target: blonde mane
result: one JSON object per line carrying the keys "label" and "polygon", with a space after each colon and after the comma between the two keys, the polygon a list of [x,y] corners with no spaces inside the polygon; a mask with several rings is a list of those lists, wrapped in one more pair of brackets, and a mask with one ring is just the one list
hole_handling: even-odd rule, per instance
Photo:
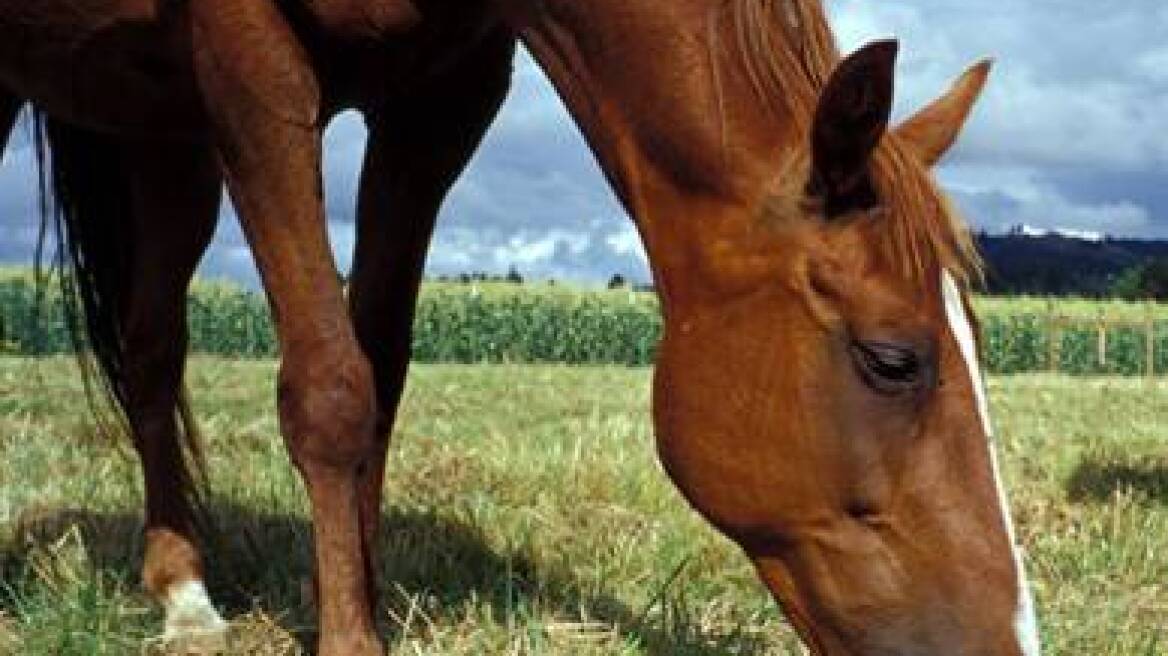
{"label": "blonde mane", "polygon": [[[755,94],[768,110],[792,123],[797,134],[809,135],[820,91],[841,58],[820,0],[719,0],[717,21],[730,21],[741,62]],[[948,269],[964,286],[980,279],[982,268],[976,245],[959,213],[938,187],[932,175],[895,135],[889,132],[881,142],[871,162],[872,172],[890,224],[884,246],[887,256],[901,265],[908,278],[923,283],[933,264]],[[803,193],[786,184],[786,193]],[[801,158],[809,158],[808,148],[802,148]]]}

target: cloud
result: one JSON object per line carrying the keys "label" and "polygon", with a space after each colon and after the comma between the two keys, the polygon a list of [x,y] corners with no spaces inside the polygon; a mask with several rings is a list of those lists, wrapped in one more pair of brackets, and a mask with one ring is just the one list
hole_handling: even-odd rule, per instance
{"label": "cloud", "polygon": [[[526,53],[518,57],[511,93],[475,158],[453,189],[441,212],[427,268],[433,274],[451,274],[471,269],[504,272],[513,265],[529,276],[603,281],[616,272],[639,282],[650,279],[645,262],[626,243],[633,227],[607,185],[593,157],[547,80]],[[610,245],[609,236],[622,235],[617,245]]]}
{"label": "cloud", "polygon": [[894,34],[902,40],[902,56],[898,72],[898,116],[902,118],[940,92],[967,64],[989,56],[996,61],[989,85],[959,143],[938,172],[974,225],[996,231],[1022,221],[1045,227],[1078,228],[1125,236],[1168,238],[1168,195],[1163,188],[1168,176],[1168,117],[1168,53],[1163,44],[1163,26],[1168,24],[1168,8],[1150,0],[1122,3],[1065,2],[1055,12],[1049,3],[969,3],[947,0],[924,4],[835,2],[831,4],[843,47],[849,50],[872,38]]}

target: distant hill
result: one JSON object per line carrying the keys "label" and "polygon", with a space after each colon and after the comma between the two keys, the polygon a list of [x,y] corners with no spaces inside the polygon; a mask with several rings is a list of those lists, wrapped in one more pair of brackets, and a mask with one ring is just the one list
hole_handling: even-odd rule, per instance
{"label": "distant hill", "polygon": [[1168,241],[1117,239],[1106,237],[1087,239],[1055,233],[1036,235],[1015,233],[1006,235],[978,234],[977,239],[987,265],[986,287],[989,292],[995,294],[1028,294],[1096,296],[1106,295],[1118,276],[1128,269],[1155,258],[1168,258]]}

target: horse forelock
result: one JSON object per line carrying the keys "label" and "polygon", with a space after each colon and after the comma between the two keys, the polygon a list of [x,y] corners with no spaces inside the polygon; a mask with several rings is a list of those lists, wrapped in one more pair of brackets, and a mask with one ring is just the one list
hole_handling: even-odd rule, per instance
{"label": "horse forelock", "polygon": [[937,185],[931,172],[891,134],[884,139],[874,155],[871,165],[880,198],[887,209],[884,247],[892,260],[898,263],[905,276],[918,283],[933,282],[938,270],[948,270],[964,290],[982,277],[982,259],[966,223],[952,201]]}
{"label": "horse forelock", "polygon": [[[778,120],[790,122],[794,134],[809,136],[820,92],[841,58],[820,0],[722,0],[712,15],[710,48],[724,47],[716,36],[732,28],[734,51],[758,102]],[[870,164],[889,225],[882,246],[886,256],[899,265],[906,277],[915,284],[928,285],[935,281],[938,268],[950,271],[964,288],[981,278],[982,261],[966,224],[926,167],[899,142],[891,133],[882,140]],[[780,165],[786,179],[780,179],[771,208],[787,207],[802,200],[805,179],[789,179],[793,171],[807,171],[809,141],[793,148],[790,160]]]}

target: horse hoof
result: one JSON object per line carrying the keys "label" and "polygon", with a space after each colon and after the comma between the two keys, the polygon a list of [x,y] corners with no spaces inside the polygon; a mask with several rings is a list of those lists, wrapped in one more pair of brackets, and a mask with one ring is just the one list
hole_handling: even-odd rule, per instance
{"label": "horse hoof", "polygon": [[192,582],[180,585],[178,590],[173,590],[166,604],[165,630],[160,640],[167,652],[173,654],[208,656],[227,652],[228,625],[220,616],[211,603],[201,583]]}

